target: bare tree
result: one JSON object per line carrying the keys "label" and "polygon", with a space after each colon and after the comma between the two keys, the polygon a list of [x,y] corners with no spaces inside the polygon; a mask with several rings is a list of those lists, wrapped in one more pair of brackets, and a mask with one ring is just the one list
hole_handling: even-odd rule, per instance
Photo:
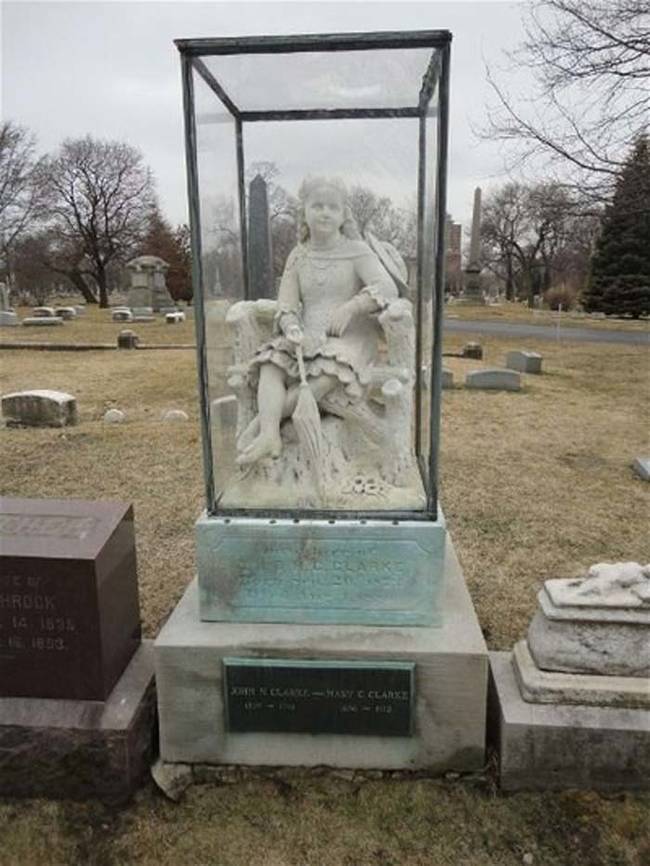
{"label": "bare tree", "polygon": [[24,128],[9,121],[0,124],[0,270],[11,286],[13,279],[12,255],[15,247],[21,237],[28,229],[32,220],[37,217],[43,200],[41,185],[38,181],[39,175],[37,171],[39,164],[35,154],[35,137]]}
{"label": "bare tree", "polygon": [[617,175],[633,141],[647,125],[650,114],[650,7],[647,0],[535,0],[528,8],[525,41],[510,57],[514,67],[530,69],[537,87],[525,100],[514,96],[488,71],[488,76],[497,100],[489,112],[488,128],[482,134],[492,138],[515,141],[519,144],[518,159],[524,161],[531,157],[546,157],[546,168],[558,170],[557,177],[589,200],[599,202],[610,195]]}
{"label": "bare tree", "polygon": [[393,244],[405,258],[414,257],[417,240],[417,218],[415,206],[412,210],[396,207],[389,196],[379,196],[369,188],[357,184],[350,190],[350,205],[353,215],[362,234],[369,230],[382,240]]}
{"label": "bare tree", "polygon": [[22,292],[28,292],[36,298],[39,304],[43,301],[64,278],[82,296],[87,303],[97,304],[97,297],[92,287],[93,279],[82,249],[78,242],[62,238],[56,230],[49,228],[43,228],[38,231],[21,237],[17,242],[12,256],[16,288]]}
{"label": "bare tree", "polygon": [[556,281],[578,281],[584,275],[596,224],[594,219],[585,220],[572,197],[563,186],[555,183],[545,183],[526,185],[511,182],[487,196],[484,203],[481,230],[483,258],[488,268],[504,281],[507,299],[513,299],[518,289],[532,307],[534,294],[544,294]]}
{"label": "bare tree", "polygon": [[527,232],[526,221],[525,192],[522,184],[510,183],[488,195],[484,201],[481,225],[481,240],[482,246],[481,259],[491,271],[503,280],[507,300],[515,300],[515,278],[519,268],[519,258],[517,254],[517,244]]}
{"label": "bare tree", "polygon": [[125,261],[137,246],[147,226],[147,219],[154,202],[154,192],[152,176],[139,151],[126,143],[86,138],[65,141],[56,155],[45,160],[42,171],[48,195],[48,213],[51,223],[65,240],[78,243],[98,288],[100,307],[107,307],[109,275],[112,264]]}

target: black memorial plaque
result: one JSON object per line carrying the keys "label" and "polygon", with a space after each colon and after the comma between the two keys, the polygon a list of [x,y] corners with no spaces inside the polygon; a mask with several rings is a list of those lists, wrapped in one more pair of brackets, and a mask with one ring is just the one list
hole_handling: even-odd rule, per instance
{"label": "black memorial plaque", "polygon": [[105,701],[140,643],[140,626],[132,507],[124,503],[71,500],[38,500],[2,498],[0,504],[0,697],[32,697]]}
{"label": "black memorial plaque", "polygon": [[338,661],[334,662],[261,659],[224,658],[224,681],[226,716],[226,729],[232,732],[260,732],[387,736],[411,736],[413,724],[413,695],[414,663]]}

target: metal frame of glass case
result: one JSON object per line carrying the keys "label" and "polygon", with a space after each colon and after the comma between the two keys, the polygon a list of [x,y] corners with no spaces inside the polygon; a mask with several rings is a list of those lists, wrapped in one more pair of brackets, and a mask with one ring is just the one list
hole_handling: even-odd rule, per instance
{"label": "metal frame of glass case", "polygon": [[[450,48],[451,34],[446,30],[424,31],[186,39],[174,40],[181,55],[188,195],[192,248],[192,262],[205,482],[208,514],[223,517],[248,517],[321,519],[436,520],[438,516],[438,446],[440,427],[445,248],[446,194]],[[194,76],[198,77],[210,88],[221,109],[225,108],[234,121],[244,299],[248,299],[247,237],[244,144],[246,125],[262,121],[284,121],[359,118],[417,118],[419,132],[417,156],[417,249],[415,401],[415,451],[426,496],[426,507],[416,511],[343,511],[299,509],[242,508],[220,508],[215,491],[213,453],[211,431],[201,238],[201,221]],[[209,58],[216,56],[354,52],[431,48],[431,56],[418,93],[409,105],[388,107],[358,107],[255,110],[241,110],[209,69]],[[427,401],[422,399],[422,359],[423,303],[425,291],[430,291],[432,347]],[[427,120],[435,119],[436,156],[434,201],[430,204],[433,225],[424,224],[427,201]],[[421,416],[428,401],[428,443],[422,443]],[[423,286],[424,255],[430,257],[430,286]]]}

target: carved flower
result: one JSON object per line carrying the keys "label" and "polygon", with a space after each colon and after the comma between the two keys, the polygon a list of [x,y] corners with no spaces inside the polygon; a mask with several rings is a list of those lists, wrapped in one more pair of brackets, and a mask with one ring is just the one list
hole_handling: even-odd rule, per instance
{"label": "carved flower", "polygon": [[361,475],[356,475],[347,485],[344,492],[357,495],[374,496],[381,496],[385,491],[384,485],[378,480],[373,477],[368,477]]}

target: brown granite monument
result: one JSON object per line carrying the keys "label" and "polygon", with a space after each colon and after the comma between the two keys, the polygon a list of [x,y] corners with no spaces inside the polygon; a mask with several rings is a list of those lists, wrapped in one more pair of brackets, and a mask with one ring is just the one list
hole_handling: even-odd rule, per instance
{"label": "brown granite monument", "polygon": [[0,794],[27,796],[127,798],[148,767],[151,754],[155,701],[150,645],[141,642],[133,512],[131,505],[118,502],[1,498],[0,507]]}

